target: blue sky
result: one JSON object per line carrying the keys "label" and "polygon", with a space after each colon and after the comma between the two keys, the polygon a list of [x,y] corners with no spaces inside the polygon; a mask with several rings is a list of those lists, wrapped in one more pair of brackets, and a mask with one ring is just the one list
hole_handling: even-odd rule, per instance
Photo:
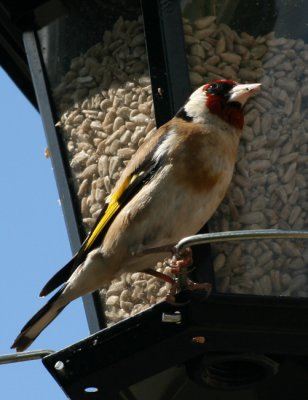
{"label": "blue sky", "polygon": [[[0,169],[0,184],[1,188],[0,203],[1,232],[0,291],[0,354],[11,353],[10,346],[24,324],[47,301],[38,297],[38,293],[46,281],[69,259],[71,252],[65,225],[50,159],[45,158],[44,151],[47,146],[40,115],[33,107],[0,67],[0,140],[1,146]],[[60,388],[39,360],[12,364],[0,365],[1,398],[11,400],[19,399],[44,400],[65,399],[66,397]],[[86,337],[89,333],[82,301],[79,299],[70,304],[63,312],[41,335],[29,350],[47,349],[58,350]]]}

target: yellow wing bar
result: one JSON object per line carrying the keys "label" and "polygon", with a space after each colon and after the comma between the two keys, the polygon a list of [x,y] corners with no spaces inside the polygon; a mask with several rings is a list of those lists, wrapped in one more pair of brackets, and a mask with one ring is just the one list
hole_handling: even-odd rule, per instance
{"label": "yellow wing bar", "polygon": [[88,250],[92,245],[102,230],[110,220],[115,214],[121,205],[119,200],[127,188],[133,181],[136,177],[135,175],[131,176],[128,176],[123,183],[118,189],[118,190],[111,195],[110,201],[108,206],[104,214],[101,219],[97,223],[97,224],[88,238],[85,244],[84,250]]}

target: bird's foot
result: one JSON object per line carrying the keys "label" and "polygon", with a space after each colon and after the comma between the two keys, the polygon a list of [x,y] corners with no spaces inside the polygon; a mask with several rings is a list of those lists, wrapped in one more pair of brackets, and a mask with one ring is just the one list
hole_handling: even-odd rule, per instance
{"label": "bird's foot", "polygon": [[206,282],[202,283],[197,283],[187,278],[185,280],[185,285],[183,285],[179,288],[177,282],[171,286],[170,290],[166,297],[166,302],[173,305],[184,305],[188,303],[193,299],[199,301],[203,301],[207,299],[210,295],[212,290],[212,284]]}
{"label": "bird's foot", "polygon": [[[171,261],[169,263],[171,270],[172,274],[176,275],[180,274],[180,271],[184,269],[185,274],[189,273],[185,269],[192,265],[193,261],[192,256],[192,252],[191,248],[187,248],[183,250],[179,257],[176,254],[176,250],[175,245],[171,244],[157,247],[147,248],[143,248],[137,252],[134,252],[134,254],[142,255],[158,253],[171,253],[172,255]],[[158,277],[158,278],[162,278],[158,274],[154,275],[152,269],[148,269],[143,272],[145,272]],[[165,280],[164,278],[161,279]]]}
{"label": "bird's foot", "polygon": [[186,284],[187,282],[186,290],[188,290],[188,291],[202,294],[206,294],[206,298],[211,294],[212,288],[212,284],[207,282],[202,283],[198,283],[194,282],[189,279],[187,279]]}
{"label": "bird's foot", "polygon": [[184,249],[179,258],[174,254],[170,262],[171,271],[174,275],[178,275],[182,273],[183,270],[185,275],[191,271],[187,269],[193,264],[192,252],[191,248],[187,248],[185,249]]}
{"label": "bird's foot", "polygon": [[154,269],[148,268],[150,269],[146,269],[142,271],[145,273],[151,275],[164,281],[172,285],[176,285],[176,281],[172,277],[168,275],[158,271]]}
{"label": "bird's foot", "polygon": [[191,248],[185,248],[179,257],[175,255],[175,247],[171,245],[167,246],[146,249],[144,253],[164,252],[169,251],[173,253],[173,255],[169,263],[173,277],[153,269],[147,269],[142,271],[163,280],[170,284],[170,290],[166,297],[166,302],[177,306],[187,304],[192,298],[205,299],[210,295],[212,287],[211,283],[196,283],[190,280],[186,275],[191,271],[191,267],[193,263],[192,252]]}

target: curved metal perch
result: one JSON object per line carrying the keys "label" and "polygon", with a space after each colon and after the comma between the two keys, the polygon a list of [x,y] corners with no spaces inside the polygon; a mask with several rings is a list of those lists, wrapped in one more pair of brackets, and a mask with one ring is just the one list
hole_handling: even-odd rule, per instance
{"label": "curved metal perch", "polygon": [[14,363],[33,360],[41,359],[48,355],[49,355],[55,352],[51,350],[37,350],[35,351],[31,351],[20,353],[14,353],[10,354],[0,355],[0,365],[3,364]]}
{"label": "curved metal perch", "polygon": [[197,245],[209,243],[225,242],[242,240],[267,239],[308,239],[308,230],[291,230],[269,229],[261,229],[259,230],[243,230],[233,231],[219,232],[195,235],[184,238],[179,241],[175,246],[176,256],[180,258],[180,254],[185,248]]}

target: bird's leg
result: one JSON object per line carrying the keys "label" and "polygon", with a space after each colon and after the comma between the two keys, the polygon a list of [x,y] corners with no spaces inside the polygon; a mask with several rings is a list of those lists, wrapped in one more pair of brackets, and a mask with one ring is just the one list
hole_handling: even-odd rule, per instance
{"label": "bird's leg", "polygon": [[147,269],[142,271],[163,280],[171,285],[169,292],[166,298],[166,301],[172,304],[178,304],[176,301],[176,295],[183,291],[206,293],[206,298],[211,293],[212,285],[209,283],[195,283],[186,276],[192,270],[189,268],[193,263],[192,252],[191,248],[185,248],[179,256],[176,255],[175,246],[171,245],[167,245],[159,247],[143,249],[141,254],[148,254],[160,252],[171,252],[173,255],[169,263],[171,271],[175,278],[169,276],[153,269]]}
{"label": "bird's leg", "polygon": [[[144,248],[140,251],[139,255],[151,254],[156,253],[165,253],[167,252],[173,255],[170,263],[171,271],[175,275],[179,274],[182,269],[187,268],[192,265],[193,260],[192,259],[192,250],[189,248],[184,249],[181,254],[180,257],[176,257],[176,252],[175,245],[171,244],[170,245],[166,245],[158,247],[148,248]],[[149,274],[153,275],[150,271]],[[159,277],[158,275],[155,276]]]}
{"label": "bird's leg", "polygon": [[166,297],[166,301],[173,304],[176,304],[176,301],[175,296],[177,292],[177,280],[172,278],[171,276],[165,274],[153,269],[147,269],[143,271],[143,272],[158,278],[170,284],[170,287],[169,292]]}
{"label": "bird's leg", "polygon": [[143,270],[144,273],[151,275],[164,281],[172,285],[175,285],[176,283],[176,281],[171,277],[165,274],[150,268],[148,269]]}
{"label": "bird's leg", "polygon": [[151,253],[160,252],[164,252],[169,251],[173,253],[172,259],[168,263],[171,269],[171,273],[175,276],[175,278],[158,271],[154,269],[147,269],[143,271],[148,274],[158,278],[170,284],[170,289],[168,295],[167,293],[166,301],[172,304],[178,304],[176,301],[176,294],[183,289],[193,289],[193,282],[187,279],[188,268],[192,265],[192,252],[190,248],[185,249],[181,255],[180,258],[176,257],[175,251],[175,247],[172,245],[154,248],[144,249],[147,254]]}
{"label": "bird's leg", "polygon": [[148,254],[160,252],[169,252],[173,254],[171,261],[168,263],[171,269],[171,273],[177,277],[175,279],[167,275],[157,271],[153,269],[147,269],[142,272],[144,272],[151,275],[163,280],[171,285],[166,300],[171,303],[175,303],[175,297],[177,293],[181,286],[180,281],[187,279],[187,268],[192,265],[192,252],[190,248],[184,249],[182,255],[181,253],[181,258],[176,257],[175,252],[175,245],[167,245],[159,247],[143,249],[142,252],[144,254]]}

